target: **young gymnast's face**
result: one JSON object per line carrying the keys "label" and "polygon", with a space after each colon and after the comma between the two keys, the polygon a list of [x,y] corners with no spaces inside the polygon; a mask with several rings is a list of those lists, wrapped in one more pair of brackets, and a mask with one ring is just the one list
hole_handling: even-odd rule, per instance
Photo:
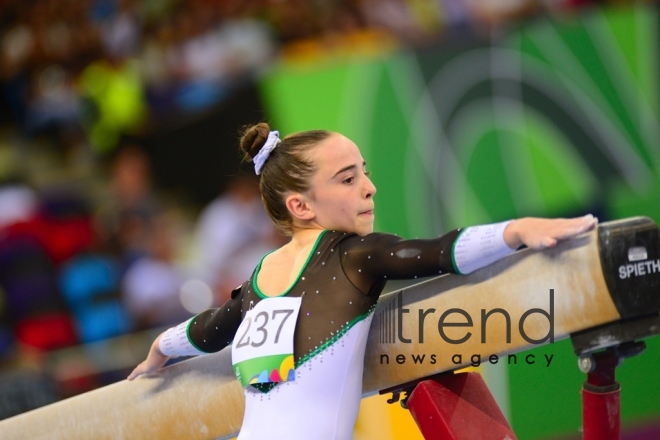
{"label": "young gymnast's face", "polygon": [[339,134],[334,134],[309,153],[318,170],[311,179],[309,192],[310,204],[315,214],[315,222],[326,229],[338,230],[365,235],[373,232],[374,214],[374,205],[373,196],[376,190],[365,169],[366,164],[357,146],[349,139]]}

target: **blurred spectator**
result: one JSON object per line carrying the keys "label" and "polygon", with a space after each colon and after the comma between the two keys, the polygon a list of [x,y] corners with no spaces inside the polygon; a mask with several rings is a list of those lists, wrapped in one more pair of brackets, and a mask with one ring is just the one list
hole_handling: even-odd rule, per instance
{"label": "blurred spectator", "polygon": [[[266,213],[262,204],[256,176],[243,174],[234,178],[226,191],[203,210],[198,220],[195,237],[195,254],[193,259],[194,269],[205,283],[211,286],[216,297],[215,304],[222,304],[236,284],[227,289],[227,281],[222,278],[232,271],[243,274],[253,269],[263,255],[264,247],[275,249],[267,245],[273,243],[273,225]],[[256,260],[253,258],[237,259],[238,254],[258,246],[260,255]],[[237,268],[239,261],[243,261],[245,267]],[[231,282],[235,282],[238,278],[232,277]],[[237,284],[246,280],[241,278]],[[233,269],[229,270],[231,264]]]}
{"label": "blurred spectator", "polygon": [[79,97],[74,87],[69,73],[60,64],[52,64],[41,70],[35,70],[31,82],[30,96],[26,106],[24,123],[26,131],[30,134],[34,134],[46,131],[54,132],[58,137],[64,137],[73,132],[80,130],[80,104]]}
{"label": "blurred spectator", "polygon": [[403,41],[413,45],[423,43],[433,36],[437,35],[440,29],[440,8],[437,1],[421,0],[362,0],[362,12],[365,17],[367,26],[388,30]]}
{"label": "blurred spectator", "polygon": [[120,273],[118,264],[112,257],[90,249],[90,252],[81,253],[67,262],[61,269],[59,276],[59,286],[75,321],[76,331],[80,342],[86,343],[93,342],[120,335],[133,330],[133,326],[129,316],[121,300],[119,286]]}
{"label": "blurred spectator", "polygon": [[[92,231],[91,238],[69,255],[58,270],[58,286],[74,322],[77,336],[80,342],[89,343],[120,335],[133,330],[132,322],[121,300],[120,289],[121,266],[117,256],[112,254],[108,242],[102,239],[97,228],[92,230],[91,209],[85,205],[79,208],[84,215],[87,222],[86,227]],[[71,242],[76,243],[75,236],[70,233],[65,235]]]}
{"label": "blurred spectator", "polygon": [[62,193],[42,194],[38,207],[31,216],[7,225],[0,230],[0,282],[5,294],[7,309],[11,311],[9,320],[18,343],[42,350],[50,350],[75,344],[78,340],[71,317],[57,285],[57,272],[59,264],[87,247],[93,240],[89,216],[85,216],[80,204],[80,200]]}
{"label": "blurred spectator", "polygon": [[121,260],[124,267],[128,267],[134,261],[148,253],[148,246],[154,220],[160,213],[162,209],[153,191],[151,180],[151,173],[149,160],[146,154],[136,146],[129,145],[120,149],[112,162],[110,195],[100,209],[98,215],[99,228],[101,237]]}
{"label": "blurred spectator", "polygon": [[29,61],[35,45],[35,36],[32,28],[27,21],[26,13],[26,9],[22,8],[17,12],[17,16],[15,20],[4,33],[1,46],[2,54],[3,76],[8,77],[13,77],[26,67]]}
{"label": "blurred spectator", "polygon": [[183,271],[177,264],[175,260],[175,245],[172,227],[168,219],[161,217],[153,223],[148,245],[149,252],[130,266],[123,278],[122,283],[123,300],[138,330],[176,324],[190,317],[191,313],[183,307],[180,296],[181,287],[185,278]]}
{"label": "blurred spectator", "polygon": [[33,217],[36,213],[38,205],[38,199],[36,194],[33,190],[23,183],[14,179],[0,183],[0,230],[12,224],[26,221]]}
{"label": "blurred spectator", "polygon": [[148,29],[139,59],[140,59],[141,72],[144,79],[146,98],[151,111],[151,117],[156,119],[165,117],[176,111],[176,84],[173,66],[175,62],[176,40],[176,33],[173,25],[169,20]]}
{"label": "blurred spectator", "polygon": [[223,82],[228,80],[229,68],[229,54],[220,37],[213,27],[212,16],[209,11],[205,11],[200,5],[188,10],[177,17],[177,24],[179,39],[175,54],[175,61],[173,65],[178,82],[177,94],[176,98],[178,106],[186,110],[196,110],[205,108],[219,101],[223,96]]}
{"label": "blurred spectator", "polygon": [[136,0],[119,0],[117,11],[113,14],[106,17],[100,21],[101,39],[106,53],[112,57],[121,59],[130,57],[136,54],[140,45],[141,33],[141,25],[136,6]]}
{"label": "blurred spectator", "polygon": [[27,21],[27,7],[17,7],[15,21],[11,23],[2,35],[2,39],[0,43],[0,63],[3,67],[0,71],[0,77],[3,81],[3,90],[7,104],[11,111],[16,122],[22,125],[24,118],[29,80],[27,69],[31,60],[31,56],[35,46],[34,33]]}
{"label": "blurred spectator", "polygon": [[95,240],[95,232],[93,228],[89,203],[79,189],[72,186],[63,185],[50,187],[40,191],[40,202],[38,215],[28,222],[12,226],[13,230],[27,231],[37,238],[53,263],[57,266],[78,253],[88,248]]}
{"label": "blurred spectator", "polygon": [[146,116],[145,100],[143,86],[138,67],[134,61],[113,56],[108,56],[92,63],[82,72],[80,82],[81,90],[87,105],[87,111],[85,115],[86,126],[90,145],[99,153],[107,153],[116,147],[122,135],[136,132]]}
{"label": "blurred spectator", "polygon": [[175,50],[170,52],[173,59],[170,65],[178,82],[176,101],[178,107],[185,111],[201,110],[222,100],[235,85],[250,78],[249,72],[256,72],[270,62],[274,48],[271,42],[270,32],[263,23],[249,19],[221,18],[217,9],[210,9],[201,4],[193,3],[192,7],[186,10],[182,10],[176,21],[178,40]]}
{"label": "blurred spectator", "polygon": [[281,234],[280,232],[273,228],[271,234],[250,245],[245,246],[237,251],[224,267],[220,268],[218,275],[218,285],[217,289],[221,304],[223,299],[229,299],[231,291],[244,282],[249,279],[257,265],[266,254],[286,244],[289,238]]}

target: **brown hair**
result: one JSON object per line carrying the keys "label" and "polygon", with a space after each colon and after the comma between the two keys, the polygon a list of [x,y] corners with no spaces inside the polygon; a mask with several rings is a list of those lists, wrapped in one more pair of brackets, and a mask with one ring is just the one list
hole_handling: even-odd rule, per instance
{"label": "brown hair", "polygon": [[[261,172],[260,187],[261,195],[265,208],[278,230],[287,235],[291,235],[292,218],[285,204],[285,194],[290,191],[295,192],[306,192],[309,188],[309,180],[316,170],[316,168],[307,155],[308,151],[331,136],[333,132],[322,130],[312,130],[293,134],[284,138],[270,154]],[[244,152],[246,161],[251,162],[265,144],[271,129],[267,123],[263,122],[254,125],[245,127],[240,141],[240,148]]]}

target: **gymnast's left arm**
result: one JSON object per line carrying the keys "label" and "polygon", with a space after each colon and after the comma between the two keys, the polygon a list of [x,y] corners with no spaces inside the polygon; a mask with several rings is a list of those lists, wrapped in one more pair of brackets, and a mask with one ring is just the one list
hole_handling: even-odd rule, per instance
{"label": "gymnast's left arm", "polygon": [[369,293],[374,285],[387,279],[405,279],[431,276],[443,273],[453,273],[465,275],[491,264],[513,253],[522,245],[537,250],[555,246],[558,241],[571,238],[593,229],[597,223],[597,219],[590,215],[582,217],[570,219],[558,219],[526,218],[453,230],[437,238],[406,240],[390,234],[373,233],[363,237],[357,236],[346,239],[342,246],[342,267],[349,278],[362,292]]}
{"label": "gymnast's left arm", "polygon": [[524,245],[533,250],[541,250],[555,246],[559,241],[572,238],[593,229],[597,223],[597,218],[589,214],[585,216],[570,219],[558,218],[552,219],[528,217],[494,224],[477,226],[466,228],[458,235],[452,250],[452,261],[456,273],[465,275],[491,264],[513,252]]}
{"label": "gymnast's left arm", "polygon": [[140,375],[154,373],[161,369],[170,358],[181,356],[194,356],[207,354],[219,351],[231,342],[242,319],[242,306],[243,290],[241,286],[232,292],[231,298],[220,308],[209,309],[176,326],[165,331],[154,340],[146,359],[135,368],[128,377],[128,380],[132,380]]}

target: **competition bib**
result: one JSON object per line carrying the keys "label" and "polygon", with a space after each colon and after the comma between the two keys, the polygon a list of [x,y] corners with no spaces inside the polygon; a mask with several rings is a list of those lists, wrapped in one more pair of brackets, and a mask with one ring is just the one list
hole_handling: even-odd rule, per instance
{"label": "competition bib", "polygon": [[251,384],[272,383],[291,381],[295,379],[294,361],[294,331],[301,304],[302,298],[273,297],[261,300],[253,309],[247,312],[236,333],[232,346],[232,362],[235,374],[244,387]]}

